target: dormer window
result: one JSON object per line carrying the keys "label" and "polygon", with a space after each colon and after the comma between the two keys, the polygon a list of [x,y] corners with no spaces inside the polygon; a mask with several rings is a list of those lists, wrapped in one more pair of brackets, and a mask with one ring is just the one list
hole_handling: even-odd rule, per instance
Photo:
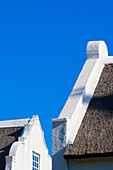
{"label": "dormer window", "polygon": [[40,170],[40,154],[37,153],[33,151],[32,158],[32,170]]}

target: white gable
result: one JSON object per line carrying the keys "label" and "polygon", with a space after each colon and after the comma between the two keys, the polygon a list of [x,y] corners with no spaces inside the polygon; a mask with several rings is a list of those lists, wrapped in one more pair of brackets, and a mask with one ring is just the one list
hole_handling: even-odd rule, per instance
{"label": "white gable", "polygon": [[[49,155],[48,154],[48,150],[46,146],[44,138],[44,134],[41,128],[40,122],[38,118],[38,116],[33,116],[29,123],[25,124],[23,134],[21,137],[19,137],[18,141],[13,143],[10,150],[9,154],[10,155],[6,157],[6,170],[33,170],[33,167],[38,167],[40,168],[36,170],[48,170],[46,169],[51,170],[51,159]],[[37,158],[36,159],[36,160],[33,159]]]}
{"label": "white gable", "polygon": [[105,64],[113,63],[113,57],[108,55],[107,47],[104,41],[92,41],[87,44],[87,51],[86,49],[87,55],[87,59],[81,72],[79,76],[67,101],[63,109],[60,114],[58,119],[53,119],[52,122],[56,122],[62,119],[63,118],[67,119],[67,127],[68,125],[67,131],[66,140],[68,144],[69,144],[73,143],[73,139],[74,140],[80,126],[82,120],[86,111],[92,96],[99,80],[103,68]]}
{"label": "white gable", "polygon": [[[52,141],[53,165],[53,169],[56,170],[68,169],[67,164],[63,157],[64,152],[65,148],[68,144],[72,144],[76,136],[87,109],[92,96],[98,83],[101,74],[103,69],[104,65],[107,64],[113,63],[113,57],[108,55],[107,47],[104,41],[92,41],[87,44],[87,51],[86,49],[87,55],[87,59],[81,72],[65,105],[58,118],[56,119],[52,119]],[[56,162],[60,162],[58,163],[56,167]]]}

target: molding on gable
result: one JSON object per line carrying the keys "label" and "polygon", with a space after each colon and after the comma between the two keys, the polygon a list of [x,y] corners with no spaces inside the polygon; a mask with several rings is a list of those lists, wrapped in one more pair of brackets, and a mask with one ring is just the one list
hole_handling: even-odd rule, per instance
{"label": "molding on gable", "polygon": [[[42,134],[42,137],[45,148],[47,151],[48,153],[48,151],[44,137],[44,131],[42,129],[39,119],[38,115],[34,115],[31,120],[30,122],[31,126],[35,124],[39,126]],[[49,155],[49,154],[47,155],[51,158]]]}
{"label": "molding on gable", "polygon": [[108,52],[107,47],[104,41],[89,41],[87,45],[86,54],[87,52],[87,59],[100,58],[107,57],[108,56]]}
{"label": "molding on gable", "polygon": [[[67,132],[65,137],[67,142],[65,145],[68,144],[72,144],[75,138],[77,133],[85,114],[88,107],[90,101],[97,85],[103,69],[104,65],[108,64],[113,63],[113,57],[108,55],[107,47],[104,41],[92,41],[87,43],[87,59],[81,72],[77,80],[69,97],[65,105],[58,118],[54,120],[55,119],[52,119],[52,123],[60,122],[61,119],[67,119],[67,123],[66,130]],[[55,134],[55,132],[55,127],[53,130]],[[56,134],[59,134],[58,131]]]}
{"label": "molding on gable", "polygon": [[14,156],[6,156],[6,166],[5,170],[12,170],[13,164],[12,166],[13,161],[15,164],[16,161]]}
{"label": "molding on gable", "polygon": [[24,127],[24,125],[30,121],[30,118],[26,119],[22,119],[12,120],[3,121],[0,121],[0,128],[14,127]]}

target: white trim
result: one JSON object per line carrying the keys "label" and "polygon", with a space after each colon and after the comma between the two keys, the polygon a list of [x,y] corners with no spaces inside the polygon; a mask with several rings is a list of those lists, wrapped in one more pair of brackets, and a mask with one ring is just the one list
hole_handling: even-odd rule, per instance
{"label": "white trim", "polygon": [[5,170],[12,170],[13,164],[14,162],[15,164],[16,160],[14,156],[5,156],[6,161],[6,165]]}
{"label": "white trim", "polygon": [[88,42],[86,51],[87,55],[87,59],[100,58],[107,57],[108,55],[107,47],[104,41],[92,41]]}
{"label": "white trim", "polygon": [[57,119],[52,119],[51,121],[52,123],[57,122],[66,122],[68,120],[65,118],[55,118]]}
{"label": "white trim", "polygon": [[107,56],[109,57],[104,57],[101,59],[100,60],[101,63],[105,65],[109,64],[113,64],[113,56]]}
{"label": "white trim", "polygon": [[26,119],[22,119],[12,120],[3,121],[0,121],[0,128],[11,127],[24,127],[24,125],[30,121],[30,118]]}

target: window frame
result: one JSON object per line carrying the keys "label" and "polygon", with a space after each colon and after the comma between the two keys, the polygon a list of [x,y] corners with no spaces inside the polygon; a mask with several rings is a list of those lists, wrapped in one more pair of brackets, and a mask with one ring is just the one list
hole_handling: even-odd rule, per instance
{"label": "window frame", "polygon": [[[40,154],[35,152],[36,151],[32,151],[32,170],[37,169],[35,170],[40,170]],[[33,156],[37,156],[38,158],[38,162],[34,160],[33,161]],[[33,167],[33,162],[39,163],[38,164],[38,168],[34,166]]]}

